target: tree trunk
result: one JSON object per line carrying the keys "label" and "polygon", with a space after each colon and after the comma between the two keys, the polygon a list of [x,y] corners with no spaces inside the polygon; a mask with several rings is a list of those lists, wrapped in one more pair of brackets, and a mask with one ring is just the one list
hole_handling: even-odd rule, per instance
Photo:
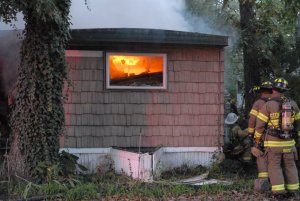
{"label": "tree trunk", "polygon": [[240,0],[240,17],[241,35],[242,47],[243,51],[244,73],[244,90],[245,96],[244,94],[245,102],[245,114],[248,114],[251,108],[254,98],[249,92],[251,88],[255,85],[260,85],[260,72],[256,42],[256,35],[255,37],[256,32],[255,19],[254,6],[255,0]]}
{"label": "tree trunk", "polygon": [[17,175],[24,177],[28,177],[28,175],[25,166],[25,158],[21,153],[18,144],[19,144],[19,140],[17,135],[13,135],[13,140],[10,147],[10,151],[6,159],[6,168],[7,175],[8,177],[12,176]]}
{"label": "tree trunk", "polygon": [[58,1],[41,1],[42,5],[37,5],[36,3],[26,4],[27,6],[23,11],[25,21],[24,38],[21,49],[21,59],[16,90],[15,106],[12,112],[11,122],[13,135],[15,135],[15,142],[16,154],[12,153],[13,161],[24,156],[26,169],[29,176],[40,181],[41,180],[47,178],[48,168],[56,164],[58,159],[59,143],[58,139],[63,130],[64,123],[63,92],[64,82],[67,78],[67,74],[65,58],[65,50],[69,37],[69,20],[68,16],[71,3],[70,0]]}

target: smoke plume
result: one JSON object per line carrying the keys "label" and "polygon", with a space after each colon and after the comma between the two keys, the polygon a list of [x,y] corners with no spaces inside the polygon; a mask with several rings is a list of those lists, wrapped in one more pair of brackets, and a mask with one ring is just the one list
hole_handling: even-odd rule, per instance
{"label": "smoke plume", "polygon": [[[85,0],[73,0],[70,10],[71,28],[74,29],[101,28],[141,28],[160,29],[184,31],[193,31],[210,34],[215,33],[216,35],[216,31],[200,18],[190,15],[186,10],[185,0],[87,0],[87,5],[85,5]],[[17,17],[18,21],[13,22],[17,29],[24,29],[24,23],[22,14],[18,13]],[[0,22],[0,30],[12,30],[13,27]]]}

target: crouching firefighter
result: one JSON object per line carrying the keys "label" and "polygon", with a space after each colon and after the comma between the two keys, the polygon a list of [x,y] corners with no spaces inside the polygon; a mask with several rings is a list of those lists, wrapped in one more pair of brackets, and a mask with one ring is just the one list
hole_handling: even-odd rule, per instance
{"label": "crouching firefighter", "polygon": [[257,93],[258,97],[257,99],[254,103],[251,110],[250,111],[248,123],[248,134],[251,141],[251,142],[255,141],[254,145],[256,145],[251,147],[251,153],[256,157],[256,161],[258,173],[258,177],[254,182],[254,190],[261,192],[264,192],[269,190],[270,189],[269,178],[267,167],[267,161],[264,153],[263,140],[262,142],[263,137],[260,136],[257,138],[254,137],[255,126],[256,124],[256,120],[258,113],[258,112],[265,103],[269,100],[272,93],[272,83],[269,81],[264,81],[266,82],[262,82],[260,86],[253,87],[251,91],[255,96]]}
{"label": "crouching firefighter", "polygon": [[237,123],[237,121],[239,117],[234,113],[229,113],[226,118],[225,120],[225,124],[230,126],[230,143],[226,144],[224,148],[224,153],[228,156],[232,158],[238,159],[241,162],[250,163],[251,161],[250,142],[249,144],[247,138],[248,134],[248,130],[246,129],[241,129],[241,128]]}
{"label": "crouching firefighter", "polygon": [[271,186],[272,194],[278,198],[283,198],[287,196],[292,196],[298,199],[300,198],[299,193],[299,185],[298,172],[296,166],[295,160],[297,160],[297,151],[295,145],[295,138],[299,132],[300,115],[298,106],[294,101],[284,96],[283,92],[289,90],[288,83],[285,79],[275,79],[272,90],[272,94],[270,100],[263,105],[257,116],[255,131],[256,143],[259,141],[263,133],[265,133],[265,139],[263,140],[265,149],[268,166],[268,170]]}

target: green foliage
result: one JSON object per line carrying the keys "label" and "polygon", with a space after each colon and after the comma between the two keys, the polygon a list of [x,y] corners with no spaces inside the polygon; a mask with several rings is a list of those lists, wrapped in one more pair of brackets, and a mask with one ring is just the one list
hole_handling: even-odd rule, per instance
{"label": "green foliage", "polygon": [[[299,24],[300,1],[296,0],[276,0],[254,1],[246,1],[228,0],[224,1],[216,0],[186,0],[187,7],[193,14],[201,17],[206,22],[211,25],[216,29],[229,36],[231,41],[237,41],[238,43],[229,49],[226,49],[225,60],[225,86],[230,92],[234,92],[234,87],[237,81],[244,81],[244,94],[248,93],[247,89],[253,87],[249,85],[261,82],[260,80],[272,79],[275,77],[284,77],[288,78],[290,73],[299,78],[299,72],[295,73],[300,64],[300,38],[296,39],[297,29],[297,20]],[[244,11],[240,11],[241,6],[245,6],[249,2],[254,4],[248,8],[254,12],[254,17],[245,27],[241,27],[242,21],[242,15],[248,15]],[[257,55],[246,65],[241,66],[245,55],[253,53]],[[237,34],[233,35],[225,28],[229,26],[233,27]],[[296,91],[296,85],[291,85]],[[248,67],[254,69],[249,71]]]}
{"label": "green foliage", "polygon": [[169,180],[157,181],[152,182],[154,183],[146,183],[141,181],[135,180],[127,176],[123,175],[118,175],[113,172],[107,172],[109,173],[101,174],[91,175],[91,182],[95,183],[99,188],[99,192],[102,197],[109,197],[113,196],[120,197],[126,197],[130,199],[136,197],[150,198],[163,199],[170,197],[176,197],[185,194],[195,194],[195,189],[189,186],[177,184],[174,183]]}
{"label": "green foliage", "polygon": [[[211,195],[228,191],[244,191],[251,192],[253,187],[253,178],[243,174],[233,176],[232,174],[225,174],[223,166],[235,167],[229,164],[233,161],[229,161],[226,163],[216,164],[208,171],[216,173],[214,178],[221,179],[227,179],[233,181],[234,185],[214,184],[206,185],[195,187],[187,185],[179,184],[173,181],[167,180],[158,180],[151,183],[147,183],[133,179],[124,175],[118,175],[112,172],[108,172],[107,174],[99,174],[87,175],[79,180],[73,185],[65,181],[59,181],[55,180],[38,185],[28,182],[26,183],[22,181],[20,182],[14,183],[15,189],[11,191],[15,198],[19,198],[26,191],[26,187],[31,183],[28,192],[27,197],[34,196],[46,196],[48,200],[54,199],[58,197],[62,200],[80,200],[97,199],[101,196],[105,200],[109,200],[113,198],[113,200],[136,200],[137,198],[162,200],[182,198],[187,198],[193,196],[204,195],[202,194]],[[192,170],[183,170],[186,172],[192,172]],[[202,172],[202,168],[198,169],[198,171]]]}
{"label": "green foliage", "polygon": [[36,0],[26,1],[13,0],[9,1],[0,1],[0,16],[7,22],[14,18],[18,11],[23,13],[25,22],[24,39],[22,43],[21,54],[21,63],[19,69],[19,75],[16,89],[15,106],[11,116],[12,133],[19,138],[21,151],[25,158],[27,171],[31,176],[36,178],[40,172],[37,167],[39,166],[50,167],[57,163],[59,146],[58,139],[59,135],[63,133],[64,117],[63,100],[63,90],[64,82],[67,78],[66,64],[65,59],[65,48],[70,37],[69,30],[69,9],[71,4],[71,0]]}
{"label": "green foliage", "polygon": [[208,177],[211,178],[226,179],[228,178],[235,179],[239,180],[240,178],[251,179],[255,178],[257,174],[257,170],[256,165],[255,163],[246,163],[239,161],[235,159],[226,159],[220,163],[213,163],[210,168]]}
{"label": "green foliage", "polygon": [[2,20],[6,23],[10,23],[14,20],[16,20],[16,16],[19,11],[20,11],[21,3],[17,2],[19,1],[13,0],[9,1],[1,0],[0,3],[0,15]]}
{"label": "green foliage", "polygon": [[68,187],[67,184],[58,182],[59,181],[51,181],[48,183],[44,183],[46,184],[41,185],[41,189],[40,189],[43,195],[55,195],[62,194],[68,191]]}
{"label": "green foliage", "polygon": [[59,154],[57,163],[53,163],[50,167],[43,161],[39,161],[39,162],[35,168],[36,176],[36,181],[38,181],[43,182],[38,178],[42,178],[45,180],[49,182],[55,180],[63,180],[67,181],[72,185],[74,186],[74,181],[76,184],[76,180],[73,179],[75,176],[76,171],[87,171],[87,168],[80,164],[78,162],[79,157],[64,151],[63,151],[59,153]]}
{"label": "green foliage", "polygon": [[91,183],[86,183],[88,184],[81,184],[76,186],[68,191],[65,197],[66,199],[64,200],[69,201],[79,200],[90,199],[96,199],[98,196],[98,192],[97,194],[98,188],[95,184]]}
{"label": "green foliage", "polygon": [[174,185],[174,187],[173,185],[171,189],[172,195],[175,195],[173,196],[177,197],[181,195],[191,195],[195,194],[195,189],[192,188],[186,185]]}
{"label": "green foliage", "polygon": [[29,182],[26,186],[22,194],[23,199],[24,198],[27,198],[30,188],[31,190],[32,182]]}
{"label": "green foliage", "polygon": [[[296,1],[292,1],[270,0],[265,1],[260,1],[256,3],[256,18],[257,16],[256,25],[256,35],[257,43],[260,54],[260,59],[262,67],[265,67],[265,73],[271,74],[274,76],[286,76],[286,73],[289,73],[299,66],[299,62],[295,61],[300,58],[296,53],[296,34],[297,14],[300,10],[300,3]],[[262,75],[262,77],[268,78],[270,77]]]}
{"label": "green foliage", "polygon": [[237,14],[239,11],[239,3],[236,1],[228,1],[225,6],[225,2],[218,0],[185,0],[186,4],[189,11],[194,15],[199,16],[206,21],[206,22],[217,30],[222,30],[222,32],[227,32],[231,30],[230,26],[237,27],[239,26],[239,17]]}
{"label": "green foliage", "polygon": [[207,193],[210,193],[214,194],[222,192],[229,190],[231,190],[231,187],[230,186],[226,186],[222,184],[213,184],[209,185],[204,185],[199,187],[199,191]]}
{"label": "green foliage", "polygon": [[161,174],[161,178],[167,180],[172,180],[177,179],[175,180],[182,179],[189,177],[200,175],[204,173],[208,170],[206,167],[200,165],[195,167],[191,167],[186,164],[183,164],[183,165],[177,168],[171,169],[173,170],[166,171]]}
{"label": "green foliage", "polygon": [[300,82],[299,75],[291,75],[287,77],[286,77],[290,87],[291,89],[293,89],[288,92],[290,94],[288,94],[293,100],[297,102],[298,106],[300,106]]}
{"label": "green foliage", "polygon": [[69,176],[74,174],[76,170],[83,171],[87,171],[88,169],[84,166],[78,163],[78,161],[79,157],[73,154],[71,154],[65,151],[61,151],[63,152],[59,153],[59,164],[61,168],[61,176],[65,176],[63,177]]}
{"label": "green foliage", "polygon": [[38,193],[40,186],[33,183],[34,182],[13,180],[9,182],[7,192],[9,198],[27,198],[35,195],[38,194]]}
{"label": "green foliage", "polygon": [[70,183],[53,180],[53,181],[48,182],[38,185],[31,182],[17,181],[12,181],[10,184],[9,194],[9,198],[28,198],[38,196],[43,196],[49,200],[54,199],[58,197],[63,198],[63,200],[69,201],[87,199],[93,199],[98,197],[98,188],[95,184],[91,183],[84,183],[78,182],[72,186]]}

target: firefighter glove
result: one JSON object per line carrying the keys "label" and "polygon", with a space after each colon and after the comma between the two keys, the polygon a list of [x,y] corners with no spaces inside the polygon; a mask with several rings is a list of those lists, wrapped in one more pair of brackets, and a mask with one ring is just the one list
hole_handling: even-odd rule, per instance
{"label": "firefighter glove", "polygon": [[258,144],[260,143],[261,139],[257,137],[255,137],[254,140],[255,144],[259,145]]}
{"label": "firefighter glove", "polygon": [[252,148],[251,146],[251,152],[255,157],[259,157],[263,155],[263,152],[257,147],[253,146]]}
{"label": "firefighter glove", "polygon": [[253,136],[249,135],[248,135],[244,141],[245,141],[247,145],[250,145],[250,147],[253,146],[253,142],[254,144],[253,140]]}

